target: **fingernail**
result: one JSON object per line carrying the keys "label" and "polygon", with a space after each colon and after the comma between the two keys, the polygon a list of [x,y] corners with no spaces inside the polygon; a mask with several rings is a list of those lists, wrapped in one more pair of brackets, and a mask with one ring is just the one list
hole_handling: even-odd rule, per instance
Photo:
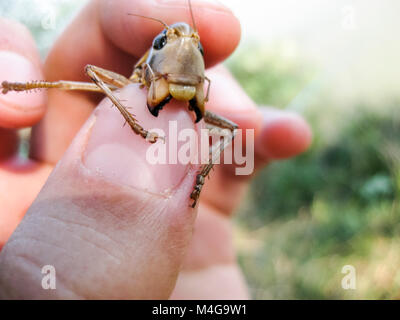
{"label": "fingernail", "polygon": [[[17,82],[28,82],[36,80],[43,80],[43,75],[37,66],[23,56],[11,51],[0,51],[0,85],[2,81]],[[44,95],[40,92],[34,92],[29,94],[23,94],[16,92],[9,92],[6,94],[0,94],[0,101],[10,104],[16,104],[20,107],[25,108],[36,108],[44,103]]]}
{"label": "fingernail", "polygon": [[[125,106],[133,107],[129,111],[134,114],[139,124],[143,126],[147,131],[155,128],[160,129],[165,133],[166,143],[159,139],[154,145],[150,143],[133,132],[129,125],[124,125],[124,119],[115,106],[111,108],[111,102],[107,99],[102,102],[95,112],[95,123],[90,132],[90,136],[83,157],[83,164],[90,170],[112,182],[155,193],[167,193],[178,186],[187,174],[189,164],[169,163],[169,144],[173,142],[169,132],[169,121],[176,121],[178,131],[187,128],[194,127],[193,121],[187,111],[180,106],[174,106],[171,101],[159,114],[157,118],[150,114],[146,106],[145,91],[140,89],[136,86],[129,86],[120,91],[119,98]],[[153,165],[146,154],[149,148],[153,148],[157,145],[165,149],[167,163]]]}

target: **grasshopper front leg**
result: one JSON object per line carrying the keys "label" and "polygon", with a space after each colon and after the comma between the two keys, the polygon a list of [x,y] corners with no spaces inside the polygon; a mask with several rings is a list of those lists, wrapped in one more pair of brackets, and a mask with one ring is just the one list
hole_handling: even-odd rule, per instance
{"label": "grasshopper front leg", "polygon": [[[114,85],[122,81],[126,81],[125,85],[132,83],[130,80],[120,75],[110,71],[91,65],[87,65],[85,70],[88,75],[93,81],[101,90],[113,103],[117,108],[135,133],[141,136],[147,140],[151,143],[155,143],[160,137],[156,133],[148,131],[141,126],[130,112],[121,103],[115,96],[106,83]],[[118,75],[121,78],[117,78]]]}

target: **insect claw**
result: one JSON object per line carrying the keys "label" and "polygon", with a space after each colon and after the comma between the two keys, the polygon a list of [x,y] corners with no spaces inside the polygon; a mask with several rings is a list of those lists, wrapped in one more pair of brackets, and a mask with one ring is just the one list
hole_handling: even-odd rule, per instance
{"label": "insect claw", "polygon": [[195,208],[198,200],[198,195],[197,197],[193,195],[193,194],[192,192],[191,199],[193,199],[193,202],[190,206],[189,204],[189,207],[194,208]]}
{"label": "insect claw", "polygon": [[154,143],[158,141],[158,139],[160,139],[164,141],[165,144],[165,142],[164,137],[158,136],[158,134],[153,132],[147,132],[146,137],[145,135],[145,139],[151,143]]}

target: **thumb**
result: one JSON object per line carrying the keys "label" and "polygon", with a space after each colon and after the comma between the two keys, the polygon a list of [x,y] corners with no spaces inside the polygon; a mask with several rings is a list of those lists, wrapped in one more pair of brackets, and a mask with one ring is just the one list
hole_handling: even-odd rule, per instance
{"label": "thumb", "polygon": [[[194,183],[197,167],[189,164],[151,164],[146,157],[147,149],[164,143],[160,140],[155,144],[151,144],[132,132],[129,126],[123,127],[124,119],[107,98],[100,104],[77,135],[69,148],[54,170],[37,198],[0,254],[0,296],[8,298],[148,298],[155,299],[168,298],[174,286],[179,269],[191,236],[196,211],[189,207],[189,199]],[[130,86],[120,91],[120,98],[124,105],[132,107],[131,111],[145,129],[158,128],[165,132],[166,141],[165,148],[173,152],[173,138],[168,128],[173,120],[178,130],[196,128],[191,116],[180,102],[171,102],[155,119],[146,108],[145,93],[136,86]],[[56,290],[44,290],[41,285],[44,275],[40,272],[45,265],[54,266],[56,273]]]}

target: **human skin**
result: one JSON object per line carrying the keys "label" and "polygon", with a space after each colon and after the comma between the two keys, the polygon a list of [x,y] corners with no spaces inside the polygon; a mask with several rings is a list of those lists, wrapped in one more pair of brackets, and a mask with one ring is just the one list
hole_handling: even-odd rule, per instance
{"label": "human skin", "polygon": [[[21,298],[92,299],[247,299],[249,293],[236,259],[232,238],[231,217],[253,176],[236,176],[233,165],[217,165],[201,194],[199,206],[192,210],[189,198],[198,168],[192,164],[150,165],[144,157],[149,143],[132,132],[128,126],[123,127],[123,119],[119,112],[98,94],[51,90],[28,93],[11,93],[0,96],[0,249],[0,298],[17,299]],[[89,81],[83,71],[86,64],[93,64],[129,76],[137,59],[150,47],[152,39],[163,28],[156,22],[128,16],[127,13],[150,15],[171,23],[190,20],[186,0],[134,0],[94,0],[89,3],[59,38],[43,64],[30,34],[22,25],[0,18],[0,80],[29,81],[33,79]],[[210,110],[228,117],[243,129],[255,129],[255,166],[258,171],[271,161],[292,157],[306,150],[311,140],[311,132],[305,121],[298,115],[269,108],[257,108],[226,70],[218,64],[233,52],[240,39],[240,24],[232,13],[217,2],[192,0],[192,5],[204,50],[208,77],[212,79],[210,102],[205,106]],[[197,128],[185,104],[171,100],[156,119],[145,108],[146,90],[131,84],[119,93],[124,105],[131,106],[141,125],[146,128],[167,128],[168,120],[178,120],[179,128]],[[33,126],[29,160],[19,159],[17,129]],[[41,286],[42,275],[41,270],[44,265],[54,265],[57,277],[57,290],[43,290]],[[162,192],[171,189],[168,198]]]}

